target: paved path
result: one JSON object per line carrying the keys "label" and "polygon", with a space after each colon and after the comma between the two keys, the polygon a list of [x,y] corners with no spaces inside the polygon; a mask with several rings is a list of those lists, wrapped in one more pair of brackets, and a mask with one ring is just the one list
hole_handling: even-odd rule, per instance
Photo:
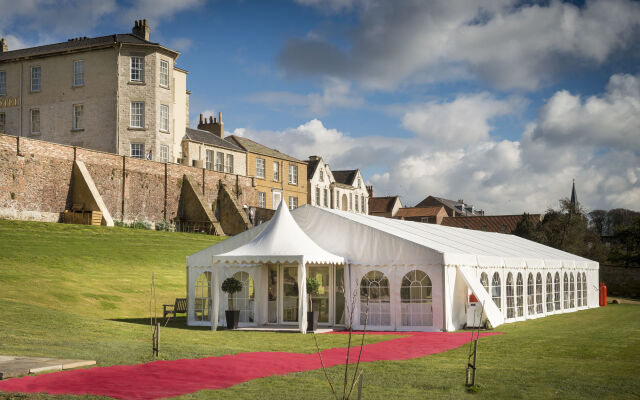
{"label": "paved path", "polygon": [[[121,366],[100,367],[17,378],[0,381],[0,391],[11,392],[46,392],[52,394],[85,394],[107,396],[122,399],[154,399],[171,397],[207,389],[220,389],[251,380],[271,376],[322,368],[317,354],[307,354],[280,352],[254,352],[199,359],[188,359],[168,361],[156,361],[144,364]],[[471,334],[466,332],[460,333],[422,332],[390,333],[407,336],[364,346],[362,357],[363,362],[386,360],[404,360],[422,357],[455,348],[469,342]],[[346,358],[346,348],[335,348],[321,351],[325,366],[329,367],[344,363]],[[360,346],[351,348],[350,362],[355,363]],[[480,336],[486,336],[494,333],[484,333]]]}
{"label": "paved path", "polygon": [[0,355],[0,379],[4,379],[24,375],[31,373],[37,373],[58,370],[64,370],[86,366],[94,365],[97,363],[92,360],[81,360],[59,359],[36,357],[10,356],[4,355]]}

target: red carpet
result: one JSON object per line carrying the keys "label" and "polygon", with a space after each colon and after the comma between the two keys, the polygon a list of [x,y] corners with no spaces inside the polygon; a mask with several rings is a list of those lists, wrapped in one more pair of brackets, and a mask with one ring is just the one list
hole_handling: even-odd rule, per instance
{"label": "red carpet", "polygon": [[[220,389],[254,379],[322,368],[317,354],[306,354],[279,352],[255,352],[198,359],[188,359],[169,361],[157,361],[144,364],[121,366],[100,367],[59,372],[0,381],[0,391],[29,393],[44,392],[52,394],[86,394],[107,396],[122,399],[154,399],[171,397],[194,392],[205,389]],[[380,333],[370,332],[369,334],[405,334],[409,336],[373,344],[365,345],[362,356],[362,362],[386,360],[403,360],[421,357],[441,352],[461,346],[470,340],[470,333],[413,332],[409,333]],[[346,357],[346,348],[333,348],[322,352],[324,362],[327,367],[343,364]],[[356,363],[359,345],[351,349],[350,361]],[[486,336],[494,333],[484,333],[480,336]]]}

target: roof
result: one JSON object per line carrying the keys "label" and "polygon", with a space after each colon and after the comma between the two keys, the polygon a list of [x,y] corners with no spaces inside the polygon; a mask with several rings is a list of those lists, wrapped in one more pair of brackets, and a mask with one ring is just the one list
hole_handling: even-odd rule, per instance
{"label": "roof", "polygon": [[312,179],[319,164],[321,159],[321,157],[319,157],[313,158],[311,156],[307,162],[307,178],[308,180]]}
{"label": "roof", "polygon": [[[456,207],[461,204],[460,202],[434,196],[429,196],[416,205],[416,207],[420,207],[433,206],[437,203],[441,204],[447,208],[455,211],[456,213],[464,215],[474,215],[463,208],[462,211]],[[469,206],[467,203],[465,206]]]}
{"label": "roof", "polygon": [[228,149],[241,152],[245,152],[244,149],[229,141],[225,140],[210,132],[203,130],[190,128],[186,128],[185,137],[190,140],[207,144],[214,146]]}
{"label": "roof", "polygon": [[391,212],[399,196],[387,196],[383,197],[370,197],[368,201],[369,209],[369,213],[382,213]]}
{"label": "roof", "polygon": [[400,208],[395,216],[397,218],[402,217],[404,218],[421,217],[437,216],[441,212],[445,212],[443,206],[435,206],[431,207],[414,207]]}
{"label": "roof", "polygon": [[248,152],[285,160],[300,163],[306,164],[306,162],[287,155],[276,150],[263,145],[247,138],[241,137],[234,135],[229,136],[224,139],[236,144],[244,149]]}
{"label": "roof", "polygon": [[[121,43],[125,44],[146,45],[162,47],[160,44],[148,41],[132,34],[116,34],[92,38],[83,38],[71,39],[65,42],[21,49],[0,53],[0,61],[5,61],[20,58],[41,56],[76,50],[82,50],[97,47],[106,47],[115,45]],[[177,55],[180,54],[173,50],[165,49]]]}
{"label": "roof", "polygon": [[[500,215],[498,216],[471,216],[449,217],[443,218],[442,225],[446,226],[491,232],[506,233],[511,233],[523,217],[522,215]],[[538,214],[528,215],[532,222],[536,223],[540,221],[542,217]]]}
{"label": "roof", "polygon": [[353,186],[356,177],[358,172],[358,168],[354,170],[346,170],[332,171],[332,176],[333,174],[334,179],[337,183],[341,183]]}

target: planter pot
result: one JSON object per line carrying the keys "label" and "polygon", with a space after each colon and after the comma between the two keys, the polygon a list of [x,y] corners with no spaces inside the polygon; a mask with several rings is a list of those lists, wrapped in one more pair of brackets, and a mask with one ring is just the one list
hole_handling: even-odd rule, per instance
{"label": "planter pot", "polygon": [[307,312],[307,332],[311,332],[315,331],[318,327],[318,321],[319,313],[314,311],[310,311],[312,312]]}
{"label": "planter pot", "polygon": [[240,312],[238,309],[237,311],[233,310],[226,310],[225,313],[226,321],[228,330],[229,329],[237,329],[240,316]]}

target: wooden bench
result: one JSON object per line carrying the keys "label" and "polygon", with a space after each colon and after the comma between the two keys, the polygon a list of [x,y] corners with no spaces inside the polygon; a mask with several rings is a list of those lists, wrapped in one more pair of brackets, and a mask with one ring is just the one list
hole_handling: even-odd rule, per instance
{"label": "wooden bench", "polygon": [[187,298],[176,298],[175,304],[168,304],[163,305],[163,318],[165,318],[169,315],[175,317],[176,317],[178,313],[187,313]]}

